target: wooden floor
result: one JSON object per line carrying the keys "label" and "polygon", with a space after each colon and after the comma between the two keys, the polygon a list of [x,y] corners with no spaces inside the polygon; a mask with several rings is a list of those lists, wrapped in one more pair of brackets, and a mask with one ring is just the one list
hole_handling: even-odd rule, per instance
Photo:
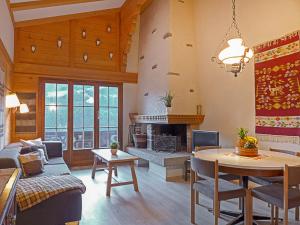
{"label": "wooden floor", "polygon": [[[97,172],[95,180],[91,180],[91,170],[72,171],[74,175],[83,180],[87,187],[87,191],[83,196],[83,217],[79,225],[186,225],[190,224],[189,207],[190,193],[189,184],[182,181],[176,182],[167,182],[148,172],[146,168],[137,168],[137,175],[140,189],[140,193],[135,193],[132,186],[126,186],[113,188],[110,199],[106,197],[106,184],[107,174],[104,172]],[[197,224],[202,225],[208,225],[213,224],[213,215],[207,211],[204,207],[197,206]],[[264,215],[269,215],[270,210],[265,203],[258,201],[254,201],[254,212]],[[129,168],[121,167],[118,172],[121,180],[126,180],[131,178]],[[222,202],[222,209],[231,210],[237,210],[237,201]],[[213,203],[208,199],[201,197],[201,204],[211,207]],[[220,225],[228,223],[231,218],[225,218],[220,220]],[[294,215],[291,211],[290,216],[291,221],[290,225],[300,224],[293,221]],[[260,224],[270,224],[267,221]]]}

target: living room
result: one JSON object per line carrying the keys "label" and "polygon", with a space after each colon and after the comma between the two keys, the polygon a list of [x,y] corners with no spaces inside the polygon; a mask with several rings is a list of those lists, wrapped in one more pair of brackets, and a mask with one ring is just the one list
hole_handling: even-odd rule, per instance
{"label": "living room", "polygon": [[[0,224],[34,225],[149,224],[252,224],[299,224],[300,191],[294,194],[298,181],[290,181],[294,185],[285,185],[294,176],[287,176],[300,166],[300,108],[300,4],[299,0],[222,0],[45,0],[0,0],[0,194]],[[232,199],[222,192],[223,181],[241,195]],[[270,192],[275,189],[283,193],[280,199],[260,194],[266,189]],[[206,190],[204,185],[210,185],[212,192]],[[295,200],[288,201],[291,191]],[[203,184],[197,177],[205,177]]]}

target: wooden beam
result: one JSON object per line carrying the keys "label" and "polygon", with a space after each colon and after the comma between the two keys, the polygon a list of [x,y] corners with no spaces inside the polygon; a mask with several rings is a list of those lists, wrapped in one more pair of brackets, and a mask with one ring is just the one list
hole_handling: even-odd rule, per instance
{"label": "wooden beam", "polygon": [[14,72],[17,73],[30,74],[37,75],[41,77],[48,77],[60,79],[73,79],[84,80],[103,81],[108,82],[129,83],[137,83],[138,77],[137,73],[114,72],[112,71],[103,71],[92,69],[74,68],[59,66],[52,66],[42,65],[23,63],[15,63],[14,68]]}
{"label": "wooden beam", "polygon": [[11,8],[10,1],[11,0],[6,0],[7,7],[8,7],[11,19],[13,26],[15,26],[15,21],[13,12]]}
{"label": "wooden beam", "polygon": [[89,2],[104,1],[102,0],[36,0],[38,1],[33,1],[21,2],[11,3],[10,6],[13,11],[26,10],[49,7],[66,5],[71,4],[87,3]]}
{"label": "wooden beam", "polygon": [[28,20],[17,22],[15,23],[15,27],[17,28],[21,27],[25,27],[39,25],[50,23],[66,21],[76,19],[78,19],[90,17],[103,15],[112,13],[116,13],[120,11],[120,9],[119,8],[115,8],[113,9],[101,10],[90,12],[89,12],[74,14],[60,16],[50,17],[38,19]]}
{"label": "wooden beam", "polygon": [[13,64],[12,60],[9,55],[9,54],[6,49],[0,37],[0,68],[5,69],[4,67],[5,66],[1,64],[1,62],[6,64],[10,70],[12,70]]}

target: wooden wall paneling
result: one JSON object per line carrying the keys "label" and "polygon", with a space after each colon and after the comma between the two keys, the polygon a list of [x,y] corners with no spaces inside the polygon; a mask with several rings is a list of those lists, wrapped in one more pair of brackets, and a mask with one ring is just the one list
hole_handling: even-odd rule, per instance
{"label": "wooden wall paneling", "polygon": [[[72,23],[72,38],[74,39],[72,47],[74,50],[71,61],[73,62],[75,67],[88,68],[95,68],[108,71],[119,71],[119,28],[119,13],[110,13],[110,14],[94,17],[83,19],[74,20]],[[86,63],[83,59],[84,52],[88,54],[88,59]],[[102,43],[98,46],[96,46],[96,39],[99,39]],[[82,31],[85,30],[86,34],[86,38],[82,38]],[[109,57],[109,52],[113,52],[113,56],[112,61]],[[111,28],[111,32],[106,31],[109,25]]]}
{"label": "wooden wall paneling", "polygon": [[[30,63],[49,65],[69,66],[69,27],[70,25],[68,20],[67,22],[53,23],[46,26],[44,25],[28,27],[21,28],[17,28],[18,32],[16,34],[16,46],[15,53],[17,62]],[[62,40],[62,46],[60,49],[57,45],[58,38]],[[31,47],[34,46],[37,48],[33,54]]]}

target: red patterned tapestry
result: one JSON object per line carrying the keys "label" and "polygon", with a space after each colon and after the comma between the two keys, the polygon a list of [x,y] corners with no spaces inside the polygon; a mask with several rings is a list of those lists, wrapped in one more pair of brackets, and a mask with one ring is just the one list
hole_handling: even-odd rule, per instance
{"label": "red patterned tapestry", "polygon": [[276,40],[259,45],[254,48],[255,56],[255,74],[256,96],[256,133],[261,134],[281,135],[292,136],[300,136],[300,40],[300,31],[298,31]]}

